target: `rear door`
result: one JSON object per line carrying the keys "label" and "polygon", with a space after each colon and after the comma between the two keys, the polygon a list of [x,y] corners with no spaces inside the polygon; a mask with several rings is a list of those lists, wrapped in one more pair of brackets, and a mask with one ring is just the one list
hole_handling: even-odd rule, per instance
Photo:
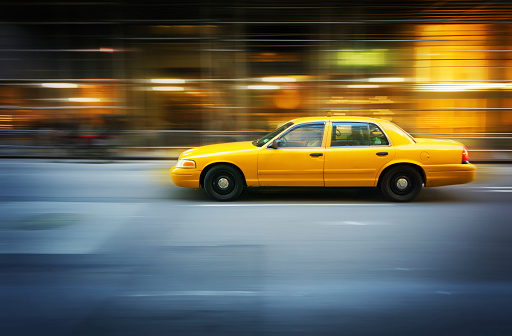
{"label": "rear door", "polygon": [[324,176],[325,186],[336,186],[340,187],[353,186],[375,186],[378,172],[387,163],[395,156],[395,150],[387,137],[380,127],[374,123],[354,122],[332,122],[329,143],[325,151]]}

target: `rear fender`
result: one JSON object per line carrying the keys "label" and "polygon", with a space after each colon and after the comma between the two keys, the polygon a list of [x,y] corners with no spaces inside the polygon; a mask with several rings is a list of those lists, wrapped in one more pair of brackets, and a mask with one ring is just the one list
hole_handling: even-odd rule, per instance
{"label": "rear fender", "polygon": [[405,165],[410,166],[417,170],[422,178],[422,182],[423,182],[425,186],[427,182],[426,175],[426,174],[420,163],[416,161],[412,160],[403,160],[399,161],[392,161],[385,165],[381,170],[378,175],[377,182],[376,180],[375,186],[379,186],[382,177],[387,171],[393,167],[400,165]]}

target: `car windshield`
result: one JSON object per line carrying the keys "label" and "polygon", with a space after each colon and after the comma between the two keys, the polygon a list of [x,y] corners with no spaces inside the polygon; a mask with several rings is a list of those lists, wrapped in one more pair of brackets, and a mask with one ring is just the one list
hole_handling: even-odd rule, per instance
{"label": "car windshield", "polygon": [[266,144],[267,143],[277,135],[286,129],[293,125],[293,122],[287,122],[268,134],[252,142],[254,146],[260,147]]}

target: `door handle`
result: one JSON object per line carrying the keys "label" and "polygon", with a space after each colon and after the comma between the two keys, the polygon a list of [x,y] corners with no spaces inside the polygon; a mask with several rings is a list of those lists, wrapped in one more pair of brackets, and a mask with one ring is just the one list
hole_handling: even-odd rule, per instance
{"label": "door handle", "polygon": [[384,156],[388,155],[388,152],[377,152],[376,155],[379,156]]}
{"label": "door handle", "polygon": [[311,153],[310,156],[315,157],[323,156],[323,153]]}

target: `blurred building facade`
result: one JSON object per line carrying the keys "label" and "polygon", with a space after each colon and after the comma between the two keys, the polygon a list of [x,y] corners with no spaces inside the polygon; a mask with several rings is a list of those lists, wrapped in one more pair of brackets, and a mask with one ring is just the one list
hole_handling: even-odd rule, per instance
{"label": "blurred building facade", "polygon": [[390,119],[414,133],[471,135],[512,132],[512,25],[509,21],[512,5],[506,3],[416,1],[381,2],[367,1],[360,3],[325,1],[207,1],[175,2],[151,1],[91,2],[13,2],[1,4],[0,41],[0,128],[6,130],[112,129],[131,130],[265,131],[294,117],[324,115],[329,111],[342,115],[359,115]]}

